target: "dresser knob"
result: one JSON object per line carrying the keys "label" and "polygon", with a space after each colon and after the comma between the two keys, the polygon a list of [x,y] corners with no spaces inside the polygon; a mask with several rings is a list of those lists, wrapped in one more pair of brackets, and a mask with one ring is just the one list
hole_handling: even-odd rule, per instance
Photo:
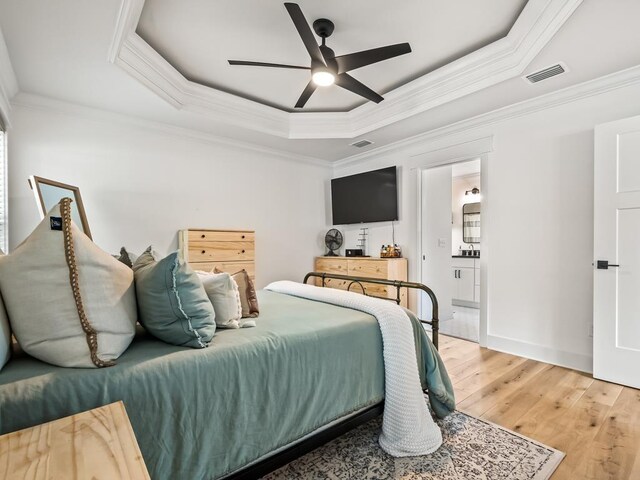
{"label": "dresser knob", "polygon": [[205,238],[206,237],[204,233],[203,235],[202,233],[201,238]]}
{"label": "dresser knob", "polygon": [[245,253],[245,250],[241,250],[241,253]]}
{"label": "dresser knob", "polygon": [[244,239],[245,237],[245,235],[242,235],[241,238]]}
{"label": "dresser knob", "polygon": [[205,250],[202,250],[201,253],[204,254],[206,253]]}

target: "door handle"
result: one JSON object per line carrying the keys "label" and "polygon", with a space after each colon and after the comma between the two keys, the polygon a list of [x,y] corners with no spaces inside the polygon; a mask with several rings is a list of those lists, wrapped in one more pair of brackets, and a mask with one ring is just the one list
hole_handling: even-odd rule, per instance
{"label": "door handle", "polygon": [[621,265],[615,264],[608,264],[610,263],[606,260],[598,260],[596,263],[596,268],[599,269],[607,269],[610,267],[618,267]]}

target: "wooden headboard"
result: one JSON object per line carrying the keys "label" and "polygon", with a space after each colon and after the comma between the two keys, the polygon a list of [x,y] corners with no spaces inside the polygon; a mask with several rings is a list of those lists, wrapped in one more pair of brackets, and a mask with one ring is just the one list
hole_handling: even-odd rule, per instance
{"label": "wooden headboard", "polygon": [[179,247],[185,259],[193,269],[198,270],[211,271],[215,268],[223,272],[234,273],[244,268],[255,282],[255,232],[247,230],[188,229],[179,231]]}

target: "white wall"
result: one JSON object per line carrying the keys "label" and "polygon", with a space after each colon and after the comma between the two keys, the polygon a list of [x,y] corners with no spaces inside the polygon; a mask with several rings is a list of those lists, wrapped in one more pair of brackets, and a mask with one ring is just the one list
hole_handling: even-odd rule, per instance
{"label": "white wall", "polygon": [[161,253],[177,248],[177,230],[187,228],[255,229],[256,233],[256,265],[258,287],[278,279],[302,280],[304,274],[313,269],[313,256],[323,253],[322,237],[326,231],[325,212],[325,190],[331,170],[321,166],[299,163],[267,154],[165,134],[123,122],[103,121],[44,110],[17,106],[12,113],[12,128],[9,133],[9,180],[10,246],[14,249],[40,221],[33,195],[27,184],[27,177],[33,174],[80,186],[94,240],[107,252],[118,252],[122,244],[138,253],[152,243]]}
{"label": "white wall", "polygon": [[[444,134],[357,162],[347,163],[334,169],[334,176],[352,174],[394,164],[402,165],[402,185],[400,193],[401,219],[396,230],[397,242],[403,246],[411,266],[415,266],[417,251],[417,168],[443,160],[447,147],[451,146],[451,158],[461,158],[459,150],[486,136],[493,137],[493,150],[482,167],[483,223],[483,264],[483,288],[487,296],[488,346],[501,350],[585,370],[592,370],[592,338],[588,335],[592,321],[593,201],[593,129],[596,124],[640,114],[640,85],[633,84],[592,96],[574,95],[579,99],[566,103],[557,100],[553,107],[542,110],[533,106],[528,114],[508,116],[488,124],[450,135]],[[418,281],[417,268],[410,268],[409,277]]]}
{"label": "white wall", "polygon": [[[452,255],[458,255],[460,247],[466,251],[471,246],[463,241],[463,230],[462,223],[463,219],[462,210],[464,204],[477,202],[476,197],[472,197],[465,195],[466,191],[470,190],[475,187],[480,188],[480,174],[475,174],[452,178],[452,202],[451,238],[451,249]],[[474,249],[479,249],[479,244],[473,244]]]}

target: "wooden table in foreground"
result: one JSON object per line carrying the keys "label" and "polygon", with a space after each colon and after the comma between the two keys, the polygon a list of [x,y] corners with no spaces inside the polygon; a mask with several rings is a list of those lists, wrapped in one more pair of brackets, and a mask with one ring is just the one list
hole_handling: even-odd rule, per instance
{"label": "wooden table in foreground", "polygon": [[132,428],[122,402],[117,402],[71,416],[26,429],[0,436],[0,478],[8,480],[71,479],[76,480],[93,479],[146,480],[150,479]]}

